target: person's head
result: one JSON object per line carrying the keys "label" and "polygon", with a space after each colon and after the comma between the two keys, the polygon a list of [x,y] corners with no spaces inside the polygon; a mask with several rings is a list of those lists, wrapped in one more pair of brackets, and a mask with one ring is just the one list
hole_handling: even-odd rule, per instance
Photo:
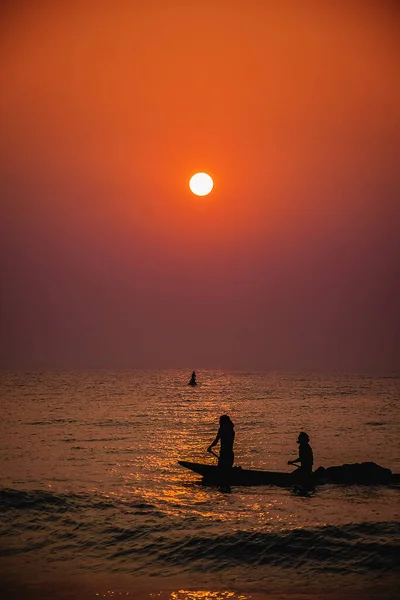
{"label": "person's head", "polygon": [[303,444],[308,443],[310,438],[306,432],[303,431],[299,434],[297,442],[299,444]]}
{"label": "person's head", "polygon": [[229,416],[227,415],[221,415],[219,421],[221,427],[225,426],[234,427],[234,425]]}

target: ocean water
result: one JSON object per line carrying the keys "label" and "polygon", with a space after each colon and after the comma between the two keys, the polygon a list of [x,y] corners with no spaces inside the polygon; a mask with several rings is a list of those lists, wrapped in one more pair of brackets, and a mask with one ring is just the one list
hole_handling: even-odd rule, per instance
{"label": "ocean water", "polygon": [[299,496],[289,489],[270,487],[232,488],[231,495],[200,485],[198,476],[177,465],[179,459],[213,464],[216,459],[205,451],[216,434],[219,416],[227,412],[235,423],[235,463],[243,467],[288,471],[287,460],[296,457],[298,433],[303,429],[309,433],[317,467],[371,460],[400,473],[399,435],[400,431],[399,378],[394,376],[289,374],[198,371],[198,388],[188,387],[189,371],[26,373],[1,374],[0,537],[0,597],[29,599],[121,597],[175,600],[247,600],[251,598],[397,598],[400,592],[400,488],[375,486],[322,486],[309,496]]}

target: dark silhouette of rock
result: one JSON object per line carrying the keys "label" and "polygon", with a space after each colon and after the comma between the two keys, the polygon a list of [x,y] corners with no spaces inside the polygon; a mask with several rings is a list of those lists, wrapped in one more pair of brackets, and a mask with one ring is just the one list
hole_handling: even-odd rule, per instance
{"label": "dark silhouette of rock", "polygon": [[320,467],[314,471],[314,475],[317,479],[335,483],[352,484],[356,483],[363,484],[387,484],[391,482],[392,477],[392,473],[390,469],[382,467],[374,462],[362,462],[364,463],[345,464],[338,466],[334,466],[326,468]]}

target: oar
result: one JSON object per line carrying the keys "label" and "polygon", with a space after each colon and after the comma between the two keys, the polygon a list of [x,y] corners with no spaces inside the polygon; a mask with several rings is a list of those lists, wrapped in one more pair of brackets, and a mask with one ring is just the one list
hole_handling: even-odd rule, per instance
{"label": "oar", "polygon": [[217,454],[211,449],[209,452],[215,456],[215,457],[219,459],[219,455]]}

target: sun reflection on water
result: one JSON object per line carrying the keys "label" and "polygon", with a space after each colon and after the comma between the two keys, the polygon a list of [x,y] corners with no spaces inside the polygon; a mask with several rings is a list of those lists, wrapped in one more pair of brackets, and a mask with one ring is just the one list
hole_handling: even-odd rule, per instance
{"label": "sun reflection on water", "polygon": [[[190,590],[189,590],[179,589],[181,590],[169,592],[167,596],[164,592],[152,593],[148,594],[150,599],[165,598],[165,600],[250,600],[252,596],[242,593],[238,594],[232,591]],[[114,590],[109,590],[100,593],[96,593],[96,596],[108,598],[113,598],[125,596],[125,597],[129,596],[134,597],[129,591],[125,592]]]}
{"label": "sun reflection on water", "polygon": [[[170,593],[169,600],[207,600],[211,599],[216,600],[247,600],[251,598],[251,596],[242,594],[237,594],[231,591],[227,591],[191,590],[180,590],[175,592],[175,591]],[[158,597],[162,594],[158,594],[155,596],[152,597]]]}
{"label": "sun reflection on water", "polygon": [[[180,459],[216,465],[215,457],[206,452],[207,445],[215,437],[217,422],[214,409],[212,419],[203,417],[204,405],[190,404],[190,411],[176,402],[167,404],[161,412],[159,404],[152,420],[150,433],[156,442],[146,445],[146,436],[151,435],[145,427],[135,445],[131,440],[126,445],[118,446],[122,453],[107,463],[108,469],[104,471],[104,478],[96,490],[114,506],[124,505],[129,515],[141,520],[143,525],[154,527],[154,519],[165,519],[164,524],[175,519],[187,523],[194,522],[193,531],[200,527],[204,536],[225,535],[237,531],[285,532],[311,524],[316,525],[316,517],[308,499],[293,499],[288,491],[275,488],[234,488],[232,495],[220,494],[216,488],[203,487],[199,476],[178,465]],[[237,463],[253,468],[252,459],[244,455],[238,434]],[[168,431],[168,435],[164,435],[166,422],[172,423]],[[318,502],[318,498],[313,498],[313,508]]]}

